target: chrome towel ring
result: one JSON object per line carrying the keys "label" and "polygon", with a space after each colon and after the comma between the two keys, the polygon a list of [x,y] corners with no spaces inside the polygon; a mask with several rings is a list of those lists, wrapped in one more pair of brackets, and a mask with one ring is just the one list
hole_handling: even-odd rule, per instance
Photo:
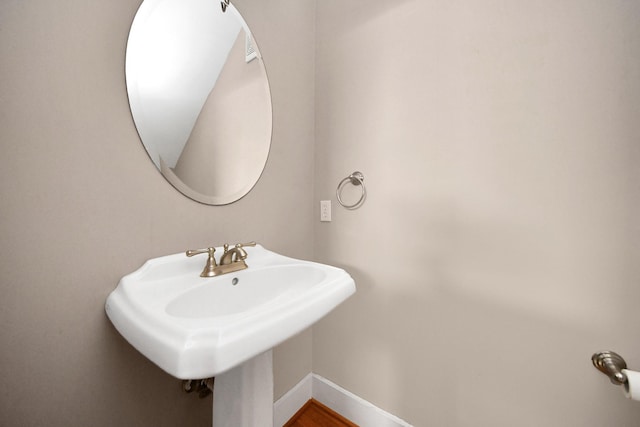
{"label": "chrome towel ring", "polygon": [[[360,171],[355,171],[347,177],[342,180],[339,184],[336,190],[336,196],[339,203],[344,207],[348,209],[356,209],[360,207],[363,203],[366,198],[366,189],[364,183],[364,176]],[[355,186],[361,186],[361,196],[358,201],[353,204],[349,205],[344,202],[341,198],[341,194],[344,187],[348,182]]]}

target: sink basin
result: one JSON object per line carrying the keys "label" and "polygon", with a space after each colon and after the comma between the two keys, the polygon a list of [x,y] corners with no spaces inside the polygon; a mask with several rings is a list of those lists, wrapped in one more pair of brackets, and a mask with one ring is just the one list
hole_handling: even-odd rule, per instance
{"label": "sink basin", "polygon": [[356,291],[354,281],[344,270],[327,265],[285,257],[259,246],[246,248],[248,269],[211,278],[199,277],[207,256],[188,258],[182,253],[149,260],[138,270],[122,278],[117,287],[108,297],[105,308],[108,316],[116,328],[132,346],[169,374],[181,379],[200,379],[219,375],[270,349],[316,322]]}

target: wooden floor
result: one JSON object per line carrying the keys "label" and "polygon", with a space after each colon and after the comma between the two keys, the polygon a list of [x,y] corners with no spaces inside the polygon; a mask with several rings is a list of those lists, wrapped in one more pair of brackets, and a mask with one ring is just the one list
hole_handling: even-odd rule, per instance
{"label": "wooden floor", "polygon": [[351,422],[324,405],[314,399],[310,399],[283,427],[358,427],[357,425]]}

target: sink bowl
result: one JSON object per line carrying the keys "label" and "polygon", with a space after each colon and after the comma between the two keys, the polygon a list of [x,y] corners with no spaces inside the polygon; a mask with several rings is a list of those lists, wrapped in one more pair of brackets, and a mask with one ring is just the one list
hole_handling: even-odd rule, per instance
{"label": "sink bowl", "polygon": [[149,260],[139,269],[121,279],[117,287],[108,297],[105,308],[108,316],[116,328],[132,346],[169,374],[180,379],[200,379],[219,375],[268,350],[315,323],[356,291],[354,281],[344,270],[327,265],[285,257],[259,246],[246,248],[248,269],[211,278],[199,277],[207,256],[188,258],[182,253]]}

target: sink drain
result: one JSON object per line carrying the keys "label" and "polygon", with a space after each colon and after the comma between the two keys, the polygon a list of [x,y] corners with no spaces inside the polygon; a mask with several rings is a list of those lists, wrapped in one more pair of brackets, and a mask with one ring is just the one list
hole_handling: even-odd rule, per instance
{"label": "sink drain", "polygon": [[232,283],[233,286],[237,285],[239,283],[239,279],[236,277],[237,278],[233,278],[231,283]]}

